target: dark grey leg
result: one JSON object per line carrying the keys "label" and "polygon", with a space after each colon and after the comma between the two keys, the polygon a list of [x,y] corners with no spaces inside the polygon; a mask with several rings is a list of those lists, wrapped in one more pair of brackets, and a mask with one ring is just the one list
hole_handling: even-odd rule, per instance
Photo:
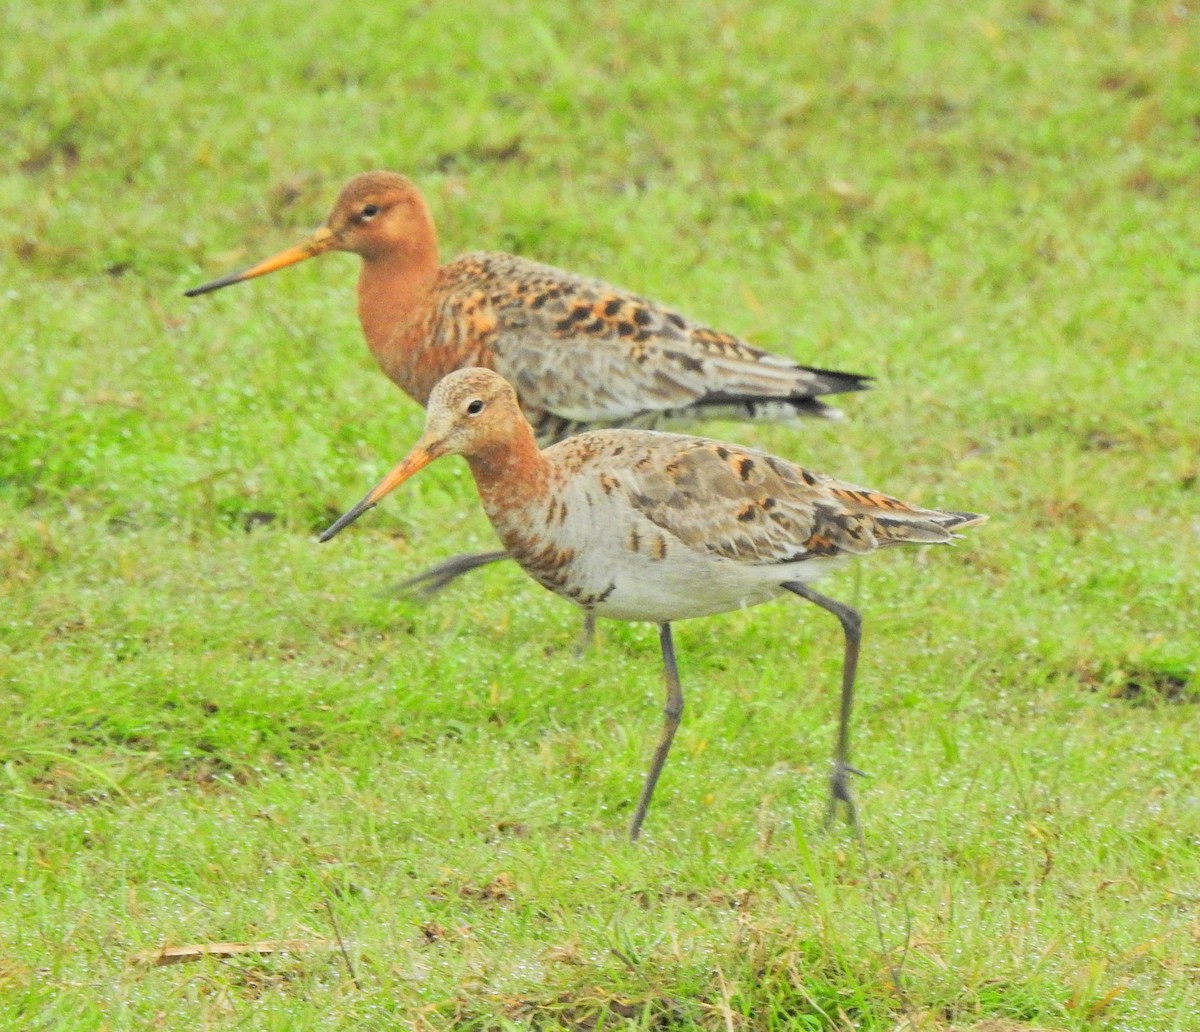
{"label": "dark grey leg", "polygon": [[[489,552],[460,554],[452,557],[394,585],[391,591],[402,596],[412,596],[422,599],[432,598],[458,578],[482,566],[510,558],[506,551],[498,550]],[[595,615],[586,612],[581,638],[576,646],[576,654],[581,657],[592,647],[595,637]]]}
{"label": "dark grey leg", "polygon": [[481,566],[509,558],[509,554],[505,550],[456,555],[422,572],[395,585],[393,589],[396,593],[403,595],[411,594],[423,598],[431,597],[439,592],[459,577]]}
{"label": "dark grey leg", "polygon": [[660,641],[664,662],[667,698],[664,710],[664,725],[630,828],[630,841],[636,843],[652,796],[680,721],[684,702],[675,659],[670,623],[662,623],[660,627]]}
{"label": "dark grey leg", "polygon": [[585,611],[583,628],[575,649],[576,658],[581,658],[590,651],[595,641],[596,627],[596,618],[593,612]]}
{"label": "dark grey leg", "polygon": [[849,765],[849,731],[856,671],[861,641],[861,616],[854,608],[825,596],[798,582],[787,582],[781,586],[803,598],[810,601],[836,616],[842,624],[845,642],[838,736],[830,785],[831,791],[826,820],[826,828],[835,819],[838,802],[845,803],[849,824],[857,826],[857,814],[850,787],[850,775],[863,775],[861,771]]}

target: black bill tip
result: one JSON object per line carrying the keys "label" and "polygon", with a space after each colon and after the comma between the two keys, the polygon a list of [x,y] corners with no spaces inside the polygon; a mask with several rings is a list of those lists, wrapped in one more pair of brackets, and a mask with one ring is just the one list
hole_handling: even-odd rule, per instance
{"label": "black bill tip", "polygon": [[184,297],[196,297],[222,288],[240,282],[243,277],[243,272],[237,272],[188,290],[184,292]]}
{"label": "black bill tip", "polygon": [[330,540],[346,527],[355,521],[368,510],[375,506],[365,498],[355,506],[340,517],[318,537],[319,543],[324,543]]}

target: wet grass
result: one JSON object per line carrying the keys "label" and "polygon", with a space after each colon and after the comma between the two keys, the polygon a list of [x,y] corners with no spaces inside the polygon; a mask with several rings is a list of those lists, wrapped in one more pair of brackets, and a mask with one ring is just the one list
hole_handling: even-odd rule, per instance
{"label": "wet grass", "polygon": [[[0,715],[0,1016],[21,1028],[175,1028],[1144,1029],[1192,1028],[1200,1010],[1198,581],[1200,29],[1185,5],[1056,3],[704,4],[689,10],[633,4],[397,5],[176,4],[128,2],[8,5],[0,157]],[[318,222],[344,177],[372,166],[405,170],[428,192],[447,252],[502,248],[612,279],[813,364],[877,375],[877,390],[848,400],[849,422],[806,429],[707,427],[916,501],[991,513],[956,549],[882,555],[825,586],[865,611],[867,635],[855,732],[867,860],[846,833],[819,833],[834,720],[840,636],[826,615],[787,601],[677,627],[688,712],[638,849],[623,834],[659,724],[659,658],[651,627],[607,625],[593,654],[573,657],[578,615],[510,569],[489,568],[426,607],[392,598],[387,586],[437,558],[493,543],[461,463],[439,464],[334,543],[318,548],[312,534],[370,485],[419,433],[421,413],[377,374],[352,311],[353,259],[339,255],[194,302],[181,290],[286,246]],[[132,959],[166,944],[305,939],[312,951],[147,968]]]}

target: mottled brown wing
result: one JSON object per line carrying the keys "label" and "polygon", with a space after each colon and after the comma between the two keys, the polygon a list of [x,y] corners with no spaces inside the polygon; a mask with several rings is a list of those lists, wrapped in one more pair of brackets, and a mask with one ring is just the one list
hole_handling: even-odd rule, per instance
{"label": "mottled brown wing", "polygon": [[497,324],[489,342],[497,371],[516,386],[525,410],[544,410],[572,422],[605,424],[633,419],[644,414],[723,404],[751,404],[767,400],[792,401],[816,410],[818,395],[863,389],[868,383],[864,377],[809,368],[757,349],[732,336],[702,327],[676,312],[609,285],[509,255],[476,253],[457,260],[470,263],[477,285],[482,274]]}
{"label": "mottled brown wing", "polygon": [[760,452],[704,439],[671,434],[644,433],[635,438],[616,432],[590,434],[577,439],[583,447],[589,438],[604,438],[602,468],[617,479],[633,507],[665,531],[691,547],[743,562],[769,564],[868,552],[894,543],[941,543],[952,539],[951,528],[983,521],[976,514],[943,512],[911,506],[884,494],[855,487]]}

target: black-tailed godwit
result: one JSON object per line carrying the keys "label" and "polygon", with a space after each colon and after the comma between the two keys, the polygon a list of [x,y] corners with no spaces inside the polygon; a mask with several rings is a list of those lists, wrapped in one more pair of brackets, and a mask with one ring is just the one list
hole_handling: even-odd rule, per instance
{"label": "black-tailed godwit", "polygon": [[854,608],[815,592],[811,582],[848,559],[894,543],[949,543],[956,531],[985,521],[979,514],[925,509],[814,472],[762,452],[702,438],[637,429],[609,429],[587,432],[541,450],[511,386],[490,369],[466,369],[449,374],[430,392],[425,433],[403,461],[360,502],[320,537],[325,542],[424,466],[446,454],[466,457],[486,512],[508,552],[536,581],[595,616],[658,623],[668,689],[664,726],[629,831],[636,841],[684,707],[671,636],[671,622],[754,605],[790,592],[814,603],[839,618],[845,639],[839,728],[831,782],[830,817],[840,801],[855,819],[850,787],[849,726],[860,641],[860,616]]}
{"label": "black-tailed godwit", "polygon": [[[453,370],[469,367],[493,368],[514,386],[539,443],[546,446],[583,430],[616,426],[651,427],[661,422],[712,417],[779,421],[804,416],[839,417],[820,396],[866,389],[869,377],[809,367],[759,349],[730,334],[708,328],[675,311],[611,285],[505,253],[469,253],[440,265],[436,228],[422,194],[410,179],[388,171],[359,174],[345,184],[324,224],[305,241],[248,268],[187,291],[191,297],[263,275],[330,251],[355,252],[362,260],[357,292],[359,317],[369,347],[386,375],[423,406],[435,384]],[[468,570],[505,557],[501,551],[453,557],[406,583],[433,592]]]}

